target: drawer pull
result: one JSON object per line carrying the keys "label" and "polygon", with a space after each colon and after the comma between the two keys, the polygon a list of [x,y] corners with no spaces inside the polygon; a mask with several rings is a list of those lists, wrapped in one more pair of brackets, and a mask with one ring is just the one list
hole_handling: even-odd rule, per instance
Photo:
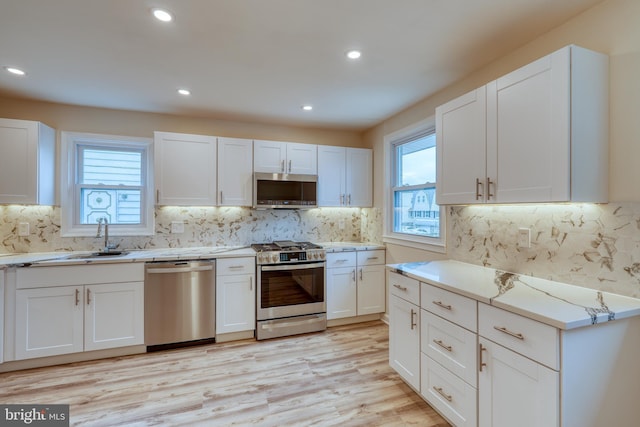
{"label": "drawer pull", "polygon": [[414,315],[415,315],[418,313],[412,309],[411,310],[411,330],[413,330],[417,325],[418,324],[414,322]]}
{"label": "drawer pull", "polygon": [[245,267],[242,265],[234,265],[227,267],[230,269],[241,269]]}
{"label": "drawer pull", "polygon": [[80,293],[79,289],[75,289],[75,305],[78,306],[79,302],[79,293]]}
{"label": "drawer pull", "polygon": [[398,289],[405,292],[407,291],[407,287],[404,287],[400,285],[396,284],[393,285],[393,286]]}
{"label": "drawer pull", "polygon": [[494,329],[499,331],[516,338],[520,340],[524,340],[524,336],[520,333],[516,333],[508,330],[507,328],[503,327],[494,326]]}
{"label": "drawer pull", "polygon": [[452,396],[445,393],[444,392],[442,387],[439,387],[433,386],[433,389],[444,398],[448,401],[451,402],[452,400]]}
{"label": "drawer pull", "polygon": [[450,311],[452,310],[452,306],[451,305],[447,305],[445,304],[441,301],[432,301],[432,303],[440,307]]}
{"label": "drawer pull", "polygon": [[435,340],[434,338],[433,342],[442,348],[448,351],[448,352],[452,352],[452,346],[448,346],[443,343],[442,340]]}
{"label": "drawer pull", "polygon": [[87,289],[87,295],[86,293],[87,299],[87,305],[90,305],[91,301],[91,294],[89,289]]}
{"label": "drawer pull", "polygon": [[368,257],[367,260],[376,260],[379,258],[377,257]]}
{"label": "drawer pull", "polygon": [[478,361],[479,371],[482,372],[482,368],[486,366],[487,366],[486,363],[483,362],[483,356],[482,352],[486,351],[487,350],[481,343],[479,344]]}

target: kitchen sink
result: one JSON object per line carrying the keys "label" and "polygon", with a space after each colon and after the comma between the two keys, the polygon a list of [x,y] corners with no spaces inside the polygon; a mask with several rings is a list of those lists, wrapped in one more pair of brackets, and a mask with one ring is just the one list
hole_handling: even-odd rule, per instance
{"label": "kitchen sink", "polygon": [[65,258],[68,259],[81,259],[102,258],[107,258],[123,256],[128,254],[128,251],[109,251],[107,252],[103,251],[99,251],[87,254],[81,254],[71,255]]}

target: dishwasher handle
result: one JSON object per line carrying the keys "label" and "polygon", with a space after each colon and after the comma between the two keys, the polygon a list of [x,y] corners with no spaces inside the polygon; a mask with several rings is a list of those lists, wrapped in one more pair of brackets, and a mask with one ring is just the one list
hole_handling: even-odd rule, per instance
{"label": "dishwasher handle", "polygon": [[213,265],[205,265],[207,266],[182,267],[166,268],[168,267],[158,268],[147,268],[146,272],[150,274],[161,274],[182,273],[186,273],[204,271],[209,271],[213,270]]}

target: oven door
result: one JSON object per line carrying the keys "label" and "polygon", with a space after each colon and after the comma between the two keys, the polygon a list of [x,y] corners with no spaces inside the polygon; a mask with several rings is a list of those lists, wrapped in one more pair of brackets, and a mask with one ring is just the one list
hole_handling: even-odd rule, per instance
{"label": "oven door", "polygon": [[318,262],[282,265],[263,265],[258,268],[258,283],[257,320],[266,320],[307,314],[326,313],[325,262]]}

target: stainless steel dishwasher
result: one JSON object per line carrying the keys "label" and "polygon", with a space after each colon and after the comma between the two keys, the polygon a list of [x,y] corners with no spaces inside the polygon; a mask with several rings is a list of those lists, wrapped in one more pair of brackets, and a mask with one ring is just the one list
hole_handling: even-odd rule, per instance
{"label": "stainless steel dishwasher", "polygon": [[215,260],[200,260],[194,261],[151,262],[146,264],[144,285],[145,341],[148,351],[201,343],[215,340],[215,297],[216,291],[215,276]]}

